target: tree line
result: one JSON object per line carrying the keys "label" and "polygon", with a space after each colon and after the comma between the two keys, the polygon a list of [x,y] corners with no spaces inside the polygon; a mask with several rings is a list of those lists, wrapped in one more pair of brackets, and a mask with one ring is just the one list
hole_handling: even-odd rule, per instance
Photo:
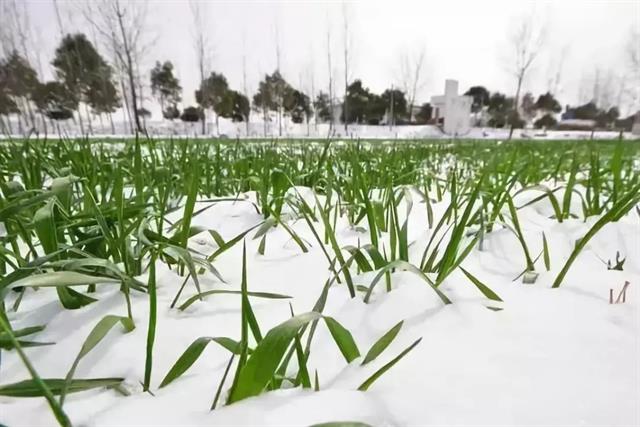
{"label": "tree line", "polygon": [[[409,95],[403,90],[393,86],[378,94],[366,87],[360,79],[355,79],[345,86],[345,97],[338,101],[329,93],[321,91],[312,98],[286,81],[278,69],[264,76],[252,98],[245,93],[231,88],[225,76],[215,71],[203,76],[195,94],[196,105],[179,108],[182,98],[182,88],[171,61],[158,61],[148,75],[152,95],[159,102],[164,119],[203,123],[203,134],[206,114],[213,111],[218,134],[220,117],[248,124],[252,111],[261,116],[266,131],[267,123],[276,119],[281,136],[283,120],[286,116],[294,123],[333,123],[381,125],[420,124],[433,123],[432,108],[428,102],[415,107],[415,90]],[[61,120],[76,119],[83,134],[92,132],[92,119],[108,120],[114,133],[113,113],[122,107],[129,111],[130,103],[127,97],[140,100],[130,113],[138,130],[142,130],[145,119],[151,115],[141,104],[142,83],[132,78],[129,83],[130,93],[121,78],[119,87],[114,69],[84,33],[64,34],[51,63],[55,78],[50,81],[39,82],[37,73],[26,58],[15,49],[0,61],[0,125],[5,133],[13,131],[9,116],[16,115],[20,133],[31,128],[54,126]],[[548,92],[535,97],[529,92],[520,97],[519,90],[514,98],[498,92],[492,92],[482,86],[473,86],[464,94],[473,97],[472,110],[476,126],[520,128],[531,122],[536,128],[554,128],[557,124],[556,117],[563,109],[552,93]],[[567,107],[564,116],[568,118],[594,120],[599,128],[611,128],[619,124],[619,108],[601,109],[593,102],[573,108]],[[81,109],[85,110],[86,124]],[[123,65],[128,63],[123,56]]]}
{"label": "tree line", "polygon": [[472,97],[472,111],[476,126],[486,126],[498,128],[510,127],[515,128],[523,128],[527,123],[531,123],[534,128],[542,128],[553,129],[558,125],[557,114],[563,112],[560,118],[569,120],[574,119],[591,121],[596,127],[604,129],[624,128],[630,130],[633,120],[633,115],[620,120],[619,107],[600,108],[593,100],[575,107],[567,106],[563,107],[551,92],[547,92],[536,97],[530,92],[525,93],[522,97],[520,105],[516,109],[515,99],[499,92],[490,93],[484,86],[473,86],[464,94]]}
{"label": "tree line", "polygon": [[[283,117],[288,117],[294,123],[309,123],[312,118],[317,122],[332,122],[337,119],[344,123],[379,124],[388,113],[394,124],[409,123],[409,110],[405,94],[402,90],[391,88],[378,95],[364,87],[361,80],[356,80],[347,86],[345,100],[341,103],[322,91],[313,99],[286,81],[278,69],[264,76],[251,100],[245,94],[231,88],[225,76],[215,71],[204,77],[195,93],[196,105],[179,108],[182,98],[182,88],[171,61],[157,62],[149,74],[149,84],[153,96],[160,105],[163,118],[169,120],[181,119],[186,122],[204,121],[206,111],[213,111],[219,133],[219,117],[238,122],[248,122],[252,110],[261,116],[265,124],[275,116],[281,132]],[[127,107],[125,84],[118,90],[113,68],[84,33],[66,34],[56,49],[52,65],[55,78],[50,81],[40,81],[30,62],[15,49],[0,61],[0,124],[5,132],[13,132],[10,116],[17,117],[19,131],[55,123],[62,120],[76,119],[83,134],[92,131],[92,117],[109,121],[114,132],[113,115],[120,107]],[[151,115],[141,104],[133,113],[137,121]],[[417,114],[418,119],[427,122],[429,115]],[[342,113],[339,118],[333,116],[339,106]],[[83,121],[82,107],[88,122]],[[349,102],[348,111],[342,104]],[[132,86],[141,86],[139,82]]]}

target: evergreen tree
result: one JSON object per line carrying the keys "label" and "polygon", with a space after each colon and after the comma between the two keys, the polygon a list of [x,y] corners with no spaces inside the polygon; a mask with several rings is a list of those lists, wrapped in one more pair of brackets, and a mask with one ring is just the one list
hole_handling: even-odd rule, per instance
{"label": "evergreen tree", "polygon": [[[157,98],[160,103],[164,118],[173,116],[177,108],[177,104],[181,101],[181,93],[182,89],[177,78],[173,75],[173,64],[168,60],[163,63],[157,62],[155,66],[151,71],[150,79],[151,83],[152,94]],[[166,108],[172,108],[172,110],[165,114]]]}
{"label": "evergreen tree", "polygon": [[416,119],[417,123],[422,124],[427,124],[429,120],[431,120],[433,112],[433,108],[430,103],[424,103],[420,108],[420,109],[417,115],[416,114]]}
{"label": "evergreen tree", "polygon": [[204,113],[202,109],[194,106],[189,106],[184,109],[180,117],[182,121],[187,122],[197,122],[204,119]]}
{"label": "evergreen tree", "polygon": [[[111,75],[110,67],[83,33],[75,34],[67,34],[56,49],[52,63],[59,81],[64,84],[69,95],[74,98],[78,106],[80,102],[88,104],[95,103],[95,99],[91,100],[90,95],[96,96],[97,91],[93,86],[105,84],[104,78]],[[81,113],[79,119],[82,133],[84,131]]]}
{"label": "evergreen tree", "polygon": [[331,108],[330,104],[331,100],[330,101],[329,95],[323,92],[320,92],[314,101],[313,106],[316,112],[319,119],[324,122],[331,122]]}
{"label": "evergreen tree", "polygon": [[488,126],[500,128],[507,126],[515,128],[522,128],[525,123],[520,117],[519,114],[515,108],[513,108],[515,98],[507,97],[503,94],[496,92],[491,95],[489,102],[488,111],[491,117],[488,123]]}
{"label": "evergreen tree", "polygon": [[232,110],[231,119],[235,122],[244,122],[248,121],[250,112],[250,103],[247,97],[243,94],[237,91],[230,91],[230,95],[232,100]]}
{"label": "evergreen tree", "polygon": [[32,125],[35,128],[35,117],[30,103],[39,83],[36,72],[30,65],[27,60],[22,57],[14,50],[9,56],[0,62],[0,88],[2,88],[3,95],[0,100],[2,110],[7,114],[16,113],[18,117],[20,132],[23,132],[22,122],[23,114],[26,120],[27,113]]}
{"label": "evergreen tree", "polygon": [[277,112],[279,128],[279,134],[282,135],[282,116],[284,109],[285,97],[289,96],[290,92],[292,88],[284,79],[278,70],[269,75],[265,75],[265,77],[259,84],[258,90],[253,99],[254,106],[262,110],[265,123],[265,135],[266,133],[266,123],[269,119],[267,114],[271,111]]}
{"label": "evergreen tree", "polygon": [[548,92],[539,96],[535,103],[536,109],[544,111],[550,113],[558,113],[563,109],[559,103],[551,93]]}
{"label": "evergreen tree", "polygon": [[344,105],[341,117],[342,121],[348,123],[358,123],[379,122],[384,114],[384,106],[380,112],[383,101],[380,99],[376,99],[376,96],[370,92],[368,88],[364,87],[360,79],[356,79],[352,83],[348,85],[345,98],[348,104],[348,109],[345,117]]}
{"label": "evergreen tree", "polygon": [[547,113],[539,119],[535,121],[534,126],[534,127],[539,129],[543,128],[547,129],[555,127],[557,124],[557,120],[551,114]]}
{"label": "evergreen tree", "polygon": [[284,104],[284,109],[291,117],[291,118],[294,123],[303,123],[306,119],[307,123],[312,112],[309,97],[300,91],[296,89],[288,87],[285,95]]}
{"label": "evergreen tree", "polygon": [[408,114],[408,104],[404,92],[398,89],[388,89],[383,92],[381,97],[387,107],[388,113],[392,123],[397,124],[399,119],[405,118]]}
{"label": "evergreen tree", "polygon": [[102,115],[105,114],[108,116],[111,126],[112,133],[116,133],[112,115],[122,105],[120,97],[113,80],[111,67],[107,65],[101,69],[99,74],[97,74],[91,82],[88,90],[86,93],[86,100],[95,115],[96,113],[102,121]]}
{"label": "evergreen tree", "polygon": [[473,99],[472,104],[472,112],[475,113],[481,112],[483,108],[489,104],[490,96],[490,92],[483,86],[473,86],[463,94],[467,96],[472,96]]}
{"label": "evergreen tree", "polygon": [[162,113],[164,118],[170,120],[172,120],[180,118],[181,114],[179,109],[175,106],[169,106],[164,109]]}
{"label": "evergreen tree", "polygon": [[220,73],[212,72],[207,78],[202,81],[200,87],[195,94],[196,100],[203,110],[203,118],[204,116],[204,111],[208,109],[213,109],[216,114],[216,123],[218,134],[219,132],[219,117],[225,115],[229,109],[229,99],[228,95],[229,87],[226,77]]}
{"label": "evergreen tree", "polygon": [[522,97],[521,107],[523,118],[527,121],[531,121],[535,117],[537,108],[532,93],[528,92]]}
{"label": "evergreen tree", "polygon": [[34,92],[33,99],[38,111],[53,120],[64,120],[73,118],[73,111],[78,108],[78,101],[70,92],[66,85],[57,81],[51,81],[43,84],[39,84]]}

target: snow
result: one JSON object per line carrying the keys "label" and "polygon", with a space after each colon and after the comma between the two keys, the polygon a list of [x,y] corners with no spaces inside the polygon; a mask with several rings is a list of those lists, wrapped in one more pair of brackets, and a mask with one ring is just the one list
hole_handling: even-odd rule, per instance
{"label": "snow", "polygon": [[[318,326],[309,361],[311,372],[317,368],[321,392],[291,388],[270,392],[212,411],[208,411],[230,355],[225,349],[212,343],[186,374],[162,390],[158,384],[192,340],[202,336],[240,337],[239,295],[213,295],[181,312],[168,308],[182,280],[162,264],[158,264],[158,320],[152,380],[152,394],[142,392],[148,305],[147,295],[133,293],[132,308],[137,328],[127,335],[117,326],[79,365],[75,378],[124,377],[131,396],[124,397],[111,390],[96,390],[68,395],[64,408],[76,426],[155,425],[307,425],[332,421],[359,421],[375,425],[595,425],[619,426],[640,424],[640,225],[635,212],[602,229],[577,259],[560,289],[550,287],[577,240],[595,221],[573,219],[560,223],[548,217],[549,206],[534,204],[522,209],[520,220],[532,254],[540,253],[544,230],[551,252],[551,271],[546,271],[541,259],[537,264],[538,282],[529,286],[513,280],[524,268],[523,253],[513,232],[498,228],[484,238],[483,251],[476,247],[462,265],[503,298],[503,303],[486,300],[459,270],[447,278],[440,288],[454,302],[446,307],[423,281],[408,272],[394,272],[391,293],[379,286],[367,305],[360,296],[351,300],[344,284],[331,286],[325,311],[351,331],[363,355],[376,340],[400,320],[405,322],[397,338],[374,362],[360,367],[361,357],[347,365],[323,324]],[[269,231],[265,256],[257,254],[258,240],[246,239],[249,290],[288,294],[292,300],[251,299],[262,332],[290,318],[289,301],[297,314],[310,311],[329,275],[326,259],[303,220],[291,226],[312,245],[304,254],[281,227]],[[126,315],[122,295],[114,288],[98,287],[98,302],[78,310],[63,310],[52,290],[28,291],[17,313],[8,312],[14,328],[47,323],[47,328],[32,339],[57,342],[55,346],[24,349],[41,377],[64,377],[94,323],[107,314]],[[261,221],[249,202],[220,202],[193,219],[195,224],[218,230],[226,240]],[[38,426],[56,424],[44,398],[0,398],[0,422],[10,426]],[[227,285],[208,273],[200,279],[204,289],[240,289],[242,245],[237,245],[214,261]],[[410,258],[419,259],[429,237],[425,206],[415,199],[409,223]],[[14,352],[3,351],[0,369],[0,385],[26,379],[29,375]],[[423,341],[365,392],[355,390],[365,379],[421,336]],[[366,243],[369,235],[353,229],[341,217],[337,229],[340,245]],[[190,245],[205,253],[214,252],[215,244],[207,233],[192,237]],[[608,304],[609,288],[617,293],[625,281],[631,282],[624,304]],[[624,271],[608,270],[602,260],[614,259],[616,250],[625,258]],[[354,276],[355,283],[369,285],[374,272]],[[446,207],[445,201],[433,205],[436,222]],[[183,293],[183,299],[196,292],[190,283]],[[487,306],[503,308],[493,312]]]}
{"label": "snow", "polygon": [[[351,124],[345,131],[344,124],[338,123],[331,129],[328,123],[297,124],[284,117],[281,133],[275,117],[265,125],[262,119],[252,119],[247,130],[247,123],[240,122],[236,123],[228,119],[220,118],[218,127],[214,121],[206,124],[207,132],[202,136],[202,123],[187,123],[177,120],[146,120],[145,127],[149,135],[154,137],[237,138],[267,139],[280,138],[326,138],[330,136],[334,138],[408,139],[451,139],[450,135],[445,134],[439,127],[432,125],[401,125],[392,127],[384,125],[361,125]],[[512,139],[617,139],[620,135],[620,131],[597,131],[592,134],[591,130],[579,131],[516,129],[513,134]],[[132,138],[132,133],[127,122],[117,122],[113,131],[109,125],[100,126],[94,123],[90,137],[99,139],[112,138]],[[509,135],[509,128],[486,128],[474,127],[463,135],[458,135],[457,139],[507,139]],[[82,135],[79,126],[68,120],[60,123],[60,130],[49,127],[47,137],[54,139],[60,136],[73,137]],[[18,127],[14,122],[12,139],[23,136],[17,133]],[[628,132],[623,132],[623,139],[637,139],[637,137]],[[8,135],[0,135],[0,139],[7,139]],[[43,129],[39,136],[44,137]]]}

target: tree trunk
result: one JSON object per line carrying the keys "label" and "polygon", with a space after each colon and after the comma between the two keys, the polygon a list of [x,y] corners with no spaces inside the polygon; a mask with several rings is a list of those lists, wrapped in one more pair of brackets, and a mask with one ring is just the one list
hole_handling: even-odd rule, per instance
{"label": "tree trunk", "polygon": [[132,106],[137,132],[143,132],[143,129],[139,119],[135,77],[134,74],[134,67],[131,49],[127,41],[128,40],[125,31],[123,21],[123,14],[119,9],[117,14],[118,18],[118,21],[123,42],[123,47],[127,62],[127,72],[132,100]]}
{"label": "tree trunk", "polygon": [[18,129],[20,134],[22,135],[24,134],[24,130],[22,122],[21,114],[19,113],[17,114],[18,120]]}
{"label": "tree trunk", "polygon": [[27,98],[25,98],[24,103],[26,105],[28,113],[29,113],[29,117],[31,121],[32,127],[35,129],[37,126],[36,122],[35,115],[31,106],[31,104]]}
{"label": "tree trunk", "polygon": [[414,91],[414,94],[413,92],[412,97],[409,103],[409,115],[410,123],[414,123],[415,119],[414,109],[415,101],[416,96]]}
{"label": "tree trunk", "polygon": [[389,117],[389,129],[392,130],[394,123],[394,98],[393,85],[392,87],[390,97]]}
{"label": "tree trunk", "polygon": [[123,98],[126,115],[128,119],[129,128],[131,133],[133,134],[134,132],[133,125],[133,121],[131,115],[130,106],[124,82],[121,77],[120,82],[121,86],[121,90]]}
{"label": "tree trunk", "polygon": [[263,123],[264,137],[267,137],[267,113],[265,108],[263,108]]}
{"label": "tree trunk", "polygon": [[[519,100],[521,88],[522,83],[524,75],[521,73],[518,77],[516,94],[515,94],[513,110],[511,119],[515,118],[516,113],[518,112]],[[514,125],[513,120],[509,120],[511,121],[510,125],[510,129],[509,133],[508,140],[511,140],[514,130]]]}
{"label": "tree trunk", "polygon": [[219,121],[219,116],[216,112],[216,131],[218,136],[220,136]]}
{"label": "tree trunk", "polygon": [[91,117],[89,108],[87,104],[85,102],[84,107],[85,105],[85,111],[87,115],[88,130],[89,134],[93,134],[93,131]]}
{"label": "tree trunk", "polygon": [[349,86],[345,85],[345,94],[343,104],[343,113],[342,111],[343,116],[345,135],[346,136],[347,136],[348,130],[348,100],[347,91],[348,87]]}
{"label": "tree trunk", "polygon": [[78,116],[78,120],[80,128],[81,134],[84,136],[85,133],[84,130],[83,122],[79,106],[78,104],[78,111],[77,109]]}
{"label": "tree trunk", "polygon": [[43,131],[45,135],[45,137],[48,133],[48,131],[46,121],[46,117],[42,112],[41,114],[41,118],[43,126]]}
{"label": "tree trunk", "polygon": [[111,112],[107,114],[109,115],[108,116],[110,121],[111,130],[113,135],[116,133],[114,124],[113,120],[113,116]]}
{"label": "tree trunk", "polygon": [[[345,91],[343,105],[344,127],[345,133],[346,137],[348,133],[348,63],[348,43],[347,39],[348,29],[347,25],[346,16],[344,16],[345,21],[344,36],[344,69]],[[345,13],[343,10],[343,14]]]}
{"label": "tree trunk", "polygon": [[129,64],[128,75],[130,87],[133,113],[137,132],[142,132],[143,128],[141,124],[138,112],[137,95],[135,87],[135,78],[133,74],[132,63],[130,59],[130,54],[128,54],[128,62]]}

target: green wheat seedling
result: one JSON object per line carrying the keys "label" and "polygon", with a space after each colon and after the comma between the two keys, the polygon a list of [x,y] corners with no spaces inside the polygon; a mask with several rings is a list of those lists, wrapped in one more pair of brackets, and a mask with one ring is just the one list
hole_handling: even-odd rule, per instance
{"label": "green wheat seedling", "polygon": [[[143,327],[146,335],[144,375],[138,379],[145,389],[180,387],[179,378],[195,364],[211,341],[230,353],[223,373],[213,380],[211,409],[285,387],[301,387],[318,390],[327,382],[312,364],[315,331],[326,326],[336,347],[335,360],[361,364],[370,377],[358,387],[364,391],[417,345],[416,336],[399,355],[376,367],[395,339],[405,339],[401,324],[395,325],[364,353],[348,329],[324,313],[331,286],[345,286],[352,298],[359,294],[368,303],[393,290],[396,271],[408,271],[445,304],[456,302],[448,290],[459,278],[493,303],[501,300],[483,274],[465,262],[477,250],[490,250],[490,236],[499,227],[510,229],[518,241],[523,281],[531,281],[539,273],[560,267],[552,287],[558,287],[593,237],[605,226],[635,211],[640,216],[640,173],[637,167],[640,145],[637,141],[520,141],[516,144],[499,144],[494,141],[409,141],[385,143],[380,141],[246,140],[230,141],[180,138],[100,140],[90,138],[46,140],[35,137],[5,140],[0,150],[0,304],[1,310],[0,350],[23,361],[31,378],[12,384],[0,385],[0,396],[44,398],[61,426],[72,424],[62,409],[68,394],[110,387],[124,394],[121,378],[74,378],[87,353],[104,352],[102,338],[131,328],[137,315],[150,319]],[[244,253],[241,290],[226,289],[217,265],[221,256],[254,235],[260,255],[276,250],[271,233],[285,233],[302,257],[318,251],[328,270],[325,285],[312,311],[295,313],[283,307],[283,315],[292,316],[267,332],[252,307],[253,300],[290,301],[289,295],[251,291],[246,273],[248,259]],[[27,356],[30,347],[61,345],[38,337],[48,324],[35,324],[13,329],[6,312],[19,312],[35,296],[51,298],[61,311],[84,309],[112,292],[120,298],[108,317],[90,320],[90,329],[68,370],[50,378],[40,378]],[[154,347],[161,328],[160,314],[172,307],[177,317],[208,304],[212,298],[236,300],[242,332],[239,336],[198,337],[180,356],[158,385],[152,383]],[[594,221],[588,231],[578,241],[567,259],[560,257],[549,230],[539,234],[525,233],[524,211],[541,203],[550,205],[549,215],[558,228],[570,222]],[[197,226],[220,203],[249,206],[257,222],[225,240],[224,231]],[[181,279],[168,285],[173,301],[164,308],[157,295],[158,274],[168,268]],[[208,233],[218,247],[204,254],[193,243],[200,233]],[[206,289],[200,286],[204,274],[211,274],[218,284]],[[416,212],[426,216],[422,225],[409,220]],[[616,257],[609,268],[623,268],[624,258]],[[134,306],[142,312],[134,314],[131,301],[142,298],[146,303]],[[542,242],[542,251],[532,254],[532,241]],[[344,230],[357,234],[357,238],[345,243]],[[311,198],[300,194],[299,187],[309,187]],[[535,191],[524,205],[515,202]],[[313,236],[305,240],[300,225]],[[361,283],[362,274],[370,274],[368,283]]]}

